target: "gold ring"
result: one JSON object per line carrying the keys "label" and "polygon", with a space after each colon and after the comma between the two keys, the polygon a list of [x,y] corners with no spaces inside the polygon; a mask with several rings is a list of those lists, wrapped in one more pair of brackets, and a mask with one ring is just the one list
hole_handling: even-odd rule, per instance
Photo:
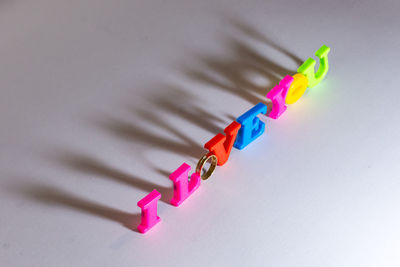
{"label": "gold ring", "polygon": [[[202,180],[206,180],[211,176],[214,171],[216,167],[218,162],[218,158],[213,154],[209,155],[210,154],[205,154],[198,162],[197,166],[196,167],[196,173],[197,173],[201,176]],[[208,160],[211,160],[211,164],[207,172],[203,175],[201,173],[202,170],[204,165]]]}

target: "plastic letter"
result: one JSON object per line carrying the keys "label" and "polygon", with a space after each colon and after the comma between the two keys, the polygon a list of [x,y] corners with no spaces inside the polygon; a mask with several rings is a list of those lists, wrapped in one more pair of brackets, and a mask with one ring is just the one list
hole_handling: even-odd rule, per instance
{"label": "plastic letter", "polygon": [[286,104],[292,104],[298,101],[304,93],[306,91],[308,84],[308,79],[302,74],[298,73],[293,76],[293,81],[291,84],[286,96],[286,101],[285,99]]}
{"label": "plastic letter", "polygon": [[285,104],[285,98],[289,88],[294,78],[288,75],[287,75],[266,95],[266,97],[272,100],[272,109],[270,113],[269,112],[269,117],[276,119],[280,117],[287,108]]}
{"label": "plastic letter", "polygon": [[201,179],[200,175],[197,173],[192,173],[190,180],[188,182],[189,172],[191,168],[187,163],[183,163],[180,167],[173,172],[169,177],[174,183],[174,195],[170,203],[175,206],[180,206],[184,200],[185,200],[195,191],[199,188]]}
{"label": "plastic letter", "polygon": [[226,127],[224,131],[226,136],[220,133],[207,142],[203,147],[210,151],[210,154],[214,154],[218,159],[218,165],[220,166],[225,164],[229,157],[232,148],[239,130],[241,126],[238,122],[234,121],[230,125]]}
{"label": "plastic letter", "polygon": [[307,77],[309,86],[311,88],[315,86],[324,78],[327,73],[329,68],[328,63],[328,54],[330,50],[329,46],[323,45],[316,51],[315,56],[317,56],[318,57],[320,61],[320,65],[318,70],[315,74],[315,66],[316,62],[313,58],[309,58],[299,67],[297,71]]}
{"label": "plastic letter", "polygon": [[157,203],[160,198],[161,198],[161,194],[156,190],[154,190],[139,201],[137,204],[141,209],[142,210],[141,215],[141,222],[139,226],[138,227],[139,232],[144,233],[145,233],[157,224],[161,219],[157,215]]}
{"label": "plastic letter", "polygon": [[265,124],[256,117],[259,113],[266,114],[267,110],[267,106],[262,103],[259,103],[253,107],[241,116],[237,118],[237,122],[241,123],[241,127],[238,134],[235,142],[234,147],[240,150],[242,149],[257,138],[264,132],[265,128]]}

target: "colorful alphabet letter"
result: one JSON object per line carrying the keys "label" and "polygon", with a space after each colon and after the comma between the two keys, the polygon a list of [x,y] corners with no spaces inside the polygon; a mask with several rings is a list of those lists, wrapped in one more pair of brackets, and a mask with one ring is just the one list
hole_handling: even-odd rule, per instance
{"label": "colorful alphabet letter", "polygon": [[218,134],[205,144],[204,147],[210,151],[210,153],[215,155],[218,159],[218,165],[221,166],[225,164],[229,157],[232,148],[239,130],[241,126],[238,122],[234,121],[230,125],[226,127],[224,131],[226,136],[220,133]]}
{"label": "colorful alphabet letter", "polygon": [[139,232],[144,233],[145,233],[157,224],[161,219],[157,215],[157,203],[160,198],[161,198],[161,194],[156,190],[153,190],[153,191],[139,201],[137,204],[141,209],[141,222],[139,226],[138,227]]}
{"label": "colorful alphabet letter", "polygon": [[318,57],[320,61],[320,65],[317,72],[315,74],[315,66],[316,62],[313,58],[309,58],[299,67],[297,71],[307,77],[309,87],[311,88],[315,86],[324,78],[327,73],[329,68],[328,63],[328,54],[330,50],[329,46],[323,45],[316,51],[315,56],[317,56]]}
{"label": "colorful alphabet letter", "polygon": [[288,75],[287,75],[266,95],[266,97],[272,100],[272,109],[269,115],[270,118],[276,119],[280,117],[280,116],[287,108],[285,104],[285,98],[289,88],[294,78]]}
{"label": "colorful alphabet letter", "polygon": [[241,127],[238,134],[235,142],[234,147],[241,150],[257,138],[264,132],[265,128],[265,124],[258,119],[257,115],[261,113],[265,115],[267,111],[267,107],[264,103],[259,103],[253,107],[241,116],[237,118],[237,122],[241,123]]}
{"label": "colorful alphabet letter", "polygon": [[306,90],[308,85],[308,79],[302,74],[298,73],[293,76],[293,80],[287,93],[285,102],[287,103],[285,104],[293,104],[299,100]]}
{"label": "colorful alphabet letter", "polygon": [[185,200],[200,186],[201,178],[199,173],[193,173],[190,178],[190,182],[188,179],[191,167],[187,163],[183,163],[180,167],[173,172],[169,177],[173,182],[174,186],[174,195],[170,203],[175,206],[180,206],[184,200]]}

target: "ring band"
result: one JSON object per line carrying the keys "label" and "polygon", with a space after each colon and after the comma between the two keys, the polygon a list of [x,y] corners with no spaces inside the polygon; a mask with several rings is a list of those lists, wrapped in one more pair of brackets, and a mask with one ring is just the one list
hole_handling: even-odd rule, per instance
{"label": "ring band", "polygon": [[[213,154],[209,155],[210,154],[205,154],[198,162],[197,166],[196,167],[196,173],[197,173],[201,176],[202,180],[206,180],[211,176],[214,171],[216,167],[218,162],[218,158]],[[207,172],[203,175],[202,176],[201,172],[205,163],[211,159],[211,164]]]}

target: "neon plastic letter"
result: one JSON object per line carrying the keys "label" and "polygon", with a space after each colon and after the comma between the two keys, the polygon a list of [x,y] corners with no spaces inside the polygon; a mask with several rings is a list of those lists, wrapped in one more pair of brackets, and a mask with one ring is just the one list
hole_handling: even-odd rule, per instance
{"label": "neon plastic letter", "polygon": [[174,195],[170,203],[175,206],[181,205],[183,201],[187,199],[193,192],[197,190],[200,185],[201,178],[198,173],[192,173],[190,180],[188,182],[189,172],[191,168],[188,164],[184,163],[171,174],[169,178],[173,181],[174,185]]}
{"label": "neon plastic letter", "polygon": [[289,88],[294,78],[288,75],[287,75],[266,95],[266,97],[272,100],[272,109],[269,115],[269,117],[275,119],[279,118],[282,114],[287,108],[285,104],[285,98]]}
{"label": "neon plastic letter", "polygon": [[207,142],[203,147],[210,151],[210,154],[214,154],[218,159],[218,165],[220,166],[225,164],[229,157],[232,148],[239,130],[241,126],[238,122],[234,121],[228,126],[224,130],[226,136],[220,133]]}
{"label": "neon plastic letter", "polygon": [[157,215],[157,203],[160,198],[161,198],[161,195],[157,190],[153,190],[153,191],[139,201],[137,204],[141,209],[141,222],[139,226],[138,227],[139,232],[144,233],[145,233],[153,227],[158,223],[159,223],[161,219]]}
{"label": "neon plastic letter", "polygon": [[315,66],[316,62],[313,58],[309,58],[299,67],[297,71],[307,77],[309,86],[311,88],[315,86],[324,78],[327,73],[329,68],[328,63],[328,54],[330,50],[329,46],[323,45],[316,51],[315,56],[317,56],[318,57],[320,61],[320,65],[318,70],[315,74]]}
{"label": "neon plastic letter", "polygon": [[241,116],[237,118],[237,122],[241,123],[241,127],[239,131],[235,142],[234,147],[240,150],[242,149],[257,138],[264,132],[265,128],[265,124],[256,117],[259,113],[266,114],[267,110],[267,106],[262,103],[259,103],[253,107]]}
{"label": "neon plastic letter", "polygon": [[298,101],[304,93],[306,91],[308,84],[308,79],[302,74],[298,73],[293,76],[293,81],[291,84],[286,96],[286,101],[285,99],[286,104],[292,104]]}

